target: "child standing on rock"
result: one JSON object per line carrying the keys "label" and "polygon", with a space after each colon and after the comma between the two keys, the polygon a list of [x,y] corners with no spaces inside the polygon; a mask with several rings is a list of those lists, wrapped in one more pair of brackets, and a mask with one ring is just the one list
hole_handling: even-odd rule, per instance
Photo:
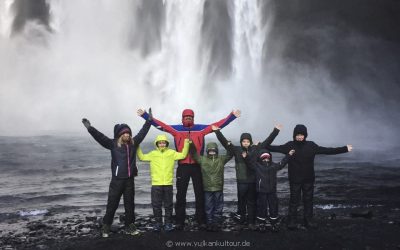
{"label": "child standing on rock", "polygon": [[257,201],[257,217],[262,221],[266,221],[267,216],[269,213],[269,217],[272,228],[272,231],[276,232],[279,231],[278,223],[278,208],[277,185],[277,172],[283,168],[288,163],[289,159],[295,152],[295,150],[290,150],[288,154],[278,163],[272,162],[272,157],[269,151],[262,149],[256,152],[255,151],[255,156],[249,155],[245,152],[242,153],[242,155],[245,160],[247,166],[255,171],[256,179]]}
{"label": "child standing on rock", "polygon": [[139,147],[136,154],[141,161],[146,161],[150,162],[150,169],[152,185],[151,190],[151,202],[156,223],[152,229],[156,232],[160,232],[162,224],[162,205],[164,205],[165,211],[165,219],[164,230],[168,232],[173,230],[172,218],[173,204],[173,182],[175,161],[185,159],[189,150],[189,139],[184,139],[184,146],[181,153],[169,148],[169,142],[166,135],[158,135],[154,143],[156,148],[156,149],[144,155],[140,147]]}
{"label": "child standing on rock", "polygon": [[[102,237],[109,237],[110,229],[113,221],[114,215],[118,207],[122,195],[124,199],[126,234],[136,235],[139,234],[134,223],[135,222],[134,207],[135,209],[134,198],[135,193],[134,186],[134,178],[137,174],[136,159],[136,149],[143,140],[150,129],[152,117],[150,107],[149,111],[149,115],[144,125],[137,135],[132,138],[132,132],[130,128],[127,124],[116,124],[114,127],[114,139],[109,138],[91,126],[91,123],[86,118],[82,118],[82,122],[94,139],[105,148],[111,151],[111,168],[112,176],[109,188],[106,213],[103,219],[102,233]],[[144,111],[140,109],[136,112],[139,116],[143,115]]]}
{"label": "child standing on rock", "polygon": [[[194,144],[191,145],[190,152],[193,158],[200,164],[201,168],[205,200],[205,208],[207,224],[207,231],[219,231],[222,217],[224,199],[223,198],[224,172],[224,165],[234,156],[228,151],[226,155],[219,155],[218,146],[215,142],[211,142],[206,145],[206,155],[202,156],[198,154]],[[219,129],[219,128],[213,125],[211,130],[215,131]]]}
{"label": "child standing on rock", "polygon": [[[253,169],[247,167],[241,152],[251,153],[270,145],[278,134],[283,125],[278,124],[274,128],[272,132],[263,142],[256,145],[253,143],[251,133],[242,133],[240,137],[240,146],[236,146],[226,139],[219,129],[215,131],[217,138],[226,149],[229,152],[234,155],[237,185],[238,204],[239,224],[236,228],[237,231],[241,230],[243,225],[247,222],[250,230],[255,230],[256,196],[255,174]],[[246,219],[246,213],[248,214]]]}

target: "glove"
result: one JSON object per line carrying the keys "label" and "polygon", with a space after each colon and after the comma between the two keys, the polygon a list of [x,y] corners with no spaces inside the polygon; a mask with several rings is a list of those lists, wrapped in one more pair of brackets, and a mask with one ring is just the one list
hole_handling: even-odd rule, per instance
{"label": "glove", "polygon": [[86,128],[89,128],[91,126],[90,121],[85,118],[84,119],[83,117],[82,122]]}
{"label": "glove", "polygon": [[150,121],[154,120],[153,119],[152,110],[150,106],[148,114],[149,115],[147,120]]}

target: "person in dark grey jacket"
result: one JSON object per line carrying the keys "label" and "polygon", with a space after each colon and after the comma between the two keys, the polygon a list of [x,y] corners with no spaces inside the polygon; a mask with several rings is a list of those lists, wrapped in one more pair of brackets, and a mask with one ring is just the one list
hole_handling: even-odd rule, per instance
{"label": "person in dark grey jacket", "polygon": [[[290,158],[295,152],[295,150],[291,150],[279,163],[272,162],[272,156],[268,150],[264,149],[254,152],[255,156],[249,155],[245,152],[241,154],[245,160],[247,166],[255,171],[257,196],[257,219],[262,222],[266,222],[267,216],[269,210],[269,217],[273,232],[277,232],[279,229],[277,224],[278,220],[278,208],[277,185],[277,172],[285,167]],[[263,228],[265,223],[260,223]]]}
{"label": "person in dark grey jacket", "polygon": [[[270,145],[278,134],[283,125],[276,125],[271,133],[263,142],[256,145],[253,143],[251,134],[247,133],[242,133],[240,137],[240,146],[235,146],[225,138],[219,128],[215,127],[212,128],[223,147],[234,156],[235,162],[236,177],[237,183],[238,206],[239,224],[245,224],[246,220],[246,213],[248,214],[247,221],[251,230],[255,230],[256,195],[255,176],[253,169],[247,167],[243,157],[242,156],[242,152],[251,153]],[[237,229],[241,229],[241,225],[238,225]]]}
{"label": "person in dark grey jacket", "polygon": [[304,207],[304,226],[315,229],[316,225],[313,221],[313,198],[315,177],[314,166],[314,160],[316,155],[321,154],[326,154],[330,155],[350,152],[352,149],[352,145],[333,148],[322,147],[311,141],[306,141],[307,135],[308,135],[306,126],[299,124],[295,126],[293,133],[293,140],[279,146],[267,145],[266,148],[272,152],[278,152],[286,154],[293,149],[297,152],[289,161],[288,166],[288,172],[290,188],[290,195],[288,221],[288,228],[293,229],[297,228],[296,220],[298,207],[302,196]]}
{"label": "person in dark grey jacket", "polygon": [[[133,235],[139,234],[134,224],[135,219],[134,214],[134,178],[137,174],[136,159],[136,152],[139,145],[143,140],[150,129],[152,116],[151,114],[137,135],[132,138],[132,132],[129,126],[125,124],[116,124],[114,127],[114,139],[109,138],[94,128],[86,118],[82,118],[82,122],[94,139],[105,148],[111,151],[111,170],[112,176],[109,188],[107,206],[105,215],[103,218],[102,237],[109,237],[110,229],[116,211],[118,207],[121,196],[123,195],[124,200],[126,233]],[[137,113],[140,117],[145,111],[139,109]],[[151,108],[149,112],[151,113]]]}

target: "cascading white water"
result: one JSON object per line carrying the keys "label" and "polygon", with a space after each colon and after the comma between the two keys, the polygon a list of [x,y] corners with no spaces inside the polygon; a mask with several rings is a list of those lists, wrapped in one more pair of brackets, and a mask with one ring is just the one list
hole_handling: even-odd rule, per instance
{"label": "cascading white water", "polygon": [[[86,116],[105,127],[121,120],[131,120],[136,108],[152,106],[158,117],[173,122],[179,122],[180,111],[187,106],[195,109],[198,120],[220,119],[237,106],[219,107],[218,101],[210,100],[205,89],[217,93],[213,98],[220,98],[217,89],[217,80],[212,83],[207,74],[207,66],[214,63],[208,54],[202,54],[201,47],[208,47],[202,41],[201,29],[203,20],[204,0],[190,1],[163,1],[165,16],[163,27],[144,27],[134,15],[147,2],[141,1],[121,1],[116,4],[112,1],[102,1],[94,3],[82,1],[64,1],[55,0],[46,2],[50,5],[50,32],[33,21],[28,19],[22,32],[12,37],[10,33],[2,32],[1,61],[3,73],[1,115],[9,120],[18,121],[31,125],[23,130],[28,133],[51,130],[77,130],[77,122],[82,116]],[[254,71],[259,75],[262,40],[261,30],[259,26],[256,2],[238,1],[232,4],[231,19],[235,27],[233,39],[233,59],[234,71],[226,82],[237,76],[243,78],[243,72]],[[129,47],[130,39],[134,41],[148,28],[158,29],[161,37],[160,48],[143,55],[139,48]],[[2,22],[10,31],[12,22],[12,16],[9,10],[12,0],[1,6],[2,19],[7,18],[7,22]],[[3,134],[12,133],[15,124],[2,124],[1,129]],[[19,112],[10,112],[9,107],[18,107]],[[206,103],[217,104],[214,108]],[[137,27],[133,34],[132,27]],[[229,91],[231,96],[236,91]]]}
{"label": "cascading white water", "polygon": [[[87,117],[102,131],[110,131],[114,123],[125,122],[137,129],[143,121],[136,117],[136,109],[152,107],[156,117],[169,123],[179,123],[181,110],[185,108],[193,108],[196,113],[196,122],[208,123],[226,116],[229,111],[237,108],[243,110],[243,117],[226,129],[227,133],[238,138],[240,132],[249,131],[262,139],[275,121],[283,122],[286,127],[281,141],[291,138],[291,128],[298,123],[308,124],[315,137],[333,141],[337,138],[364,138],[357,131],[369,131],[377,121],[350,111],[344,93],[338,90],[328,71],[319,65],[305,65],[290,61],[284,55],[285,43],[284,36],[272,37],[270,33],[275,22],[273,10],[269,8],[269,1],[221,0],[165,0],[123,0],[116,2],[111,0],[91,1],[69,0],[54,0],[42,1],[43,11],[49,10],[48,19],[45,12],[33,12],[29,15],[20,15],[20,31],[13,30],[13,22],[18,13],[27,13],[17,9],[33,3],[21,0],[4,0],[0,4],[0,135],[39,134],[56,133],[66,131],[84,133],[80,121],[82,117]],[[351,124],[355,113],[359,119],[365,119],[361,125]],[[40,14],[42,19],[34,19]],[[331,131],[328,137],[325,130]]]}

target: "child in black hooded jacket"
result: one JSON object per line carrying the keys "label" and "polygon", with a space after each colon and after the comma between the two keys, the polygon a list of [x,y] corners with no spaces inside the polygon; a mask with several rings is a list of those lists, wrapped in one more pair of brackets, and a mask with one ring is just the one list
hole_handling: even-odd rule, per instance
{"label": "child in black hooded jacket", "polygon": [[272,228],[276,233],[279,229],[277,224],[278,220],[278,208],[277,185],[277,172],[286,166],[290,158],[295,152],[295,150],[290,150],[288,154],[278,163],[272,162],[272,157],[269,151],[264,149],[253,152],[253,155],[243,152],[242,155],[245,160],[247,168],[254,170],[256,178],[257,203],[257,219],[265,222],[269,211],[269,217]]}

